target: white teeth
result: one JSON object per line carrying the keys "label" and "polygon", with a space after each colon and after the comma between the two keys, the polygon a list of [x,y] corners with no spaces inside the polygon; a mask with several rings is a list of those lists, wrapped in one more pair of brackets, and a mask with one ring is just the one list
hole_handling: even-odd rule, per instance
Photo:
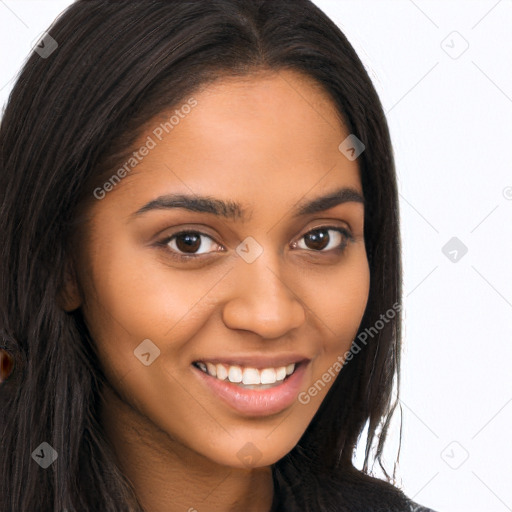
{"label": "white teeth", "polygon": [[276,382],[276,371],[273,369],[268,368],[261,371],[260,377],[261,381],[261,384],[271,384]]}
{"label": "white teeth", "polygon": [[254,385],[261,384],[260,379],[260,373],[257,369],[251,368],[245,368],[243,372],[243,384],[248,385]]}
{"label": "white teeth", "polygon": [[238,366],[230,366],[228,374],[228,377],[231,383],[238,383],[242,382],[242,369]]}
{"label": "white teeth", "polygon": [[208,362],[206,363],[207,371],[210,375],[211,375],[215,377],[217,374],[217,370],[216,365],[213,364]]}
{"label": "white teeth", "polygon": [[276,369],[276,379],[277,381],[284,380],[286,377],[286,367],[280,367]]}
{"label": "white teeth", "polygon": [[226,368],[221,364],[217,364],[216,367],[216,377],[220,380],[226,380],[226,379],[228,376],[228,372]]}
{"label": "white teeth", "polygon": [[250,367],[244,368],[237,365],[227,366],[223,364],[215,364],[208,362],[196,362],[197,366],[203,371],[211,376],[223,381],[227,379],[231,382],[252,388],[263,389],[270,387],[274,384],[280,384],[285,378],[293,373],[296,367],[295,363],[275,368],[267,368],[260,370]]}

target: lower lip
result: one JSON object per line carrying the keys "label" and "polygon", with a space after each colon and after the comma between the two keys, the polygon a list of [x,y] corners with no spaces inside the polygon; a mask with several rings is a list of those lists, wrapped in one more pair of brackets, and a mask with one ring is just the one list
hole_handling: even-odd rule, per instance
{"label": "lower lip", "polygon": [[294,372],[282,383],[275,387],[263,390],[247,389],[226,381],[222,381],[204,372],[192,365],[195,372],[201,380],[211,391],[232,408],[245,415],[263,416],[276,414],[286,409],[292,405],[296,399],[303,382],[307,363],[302,361],[296,368]]}

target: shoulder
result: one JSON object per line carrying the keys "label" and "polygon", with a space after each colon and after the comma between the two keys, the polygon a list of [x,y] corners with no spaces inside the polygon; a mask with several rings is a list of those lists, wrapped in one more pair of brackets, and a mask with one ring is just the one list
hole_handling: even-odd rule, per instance
{"label": "shoulder", "polygon": [[276,473],[275,485],[280,497],[275,499],[273,511],[280,512],[330,511],[343,512],[437,512],[415,502],[405,495],[402,490],[388,482],[368,475],[352,468],[344,469],[319,475],[315,475],[310,472],[287,474]]}
{"label": "shoulder", "polygon": [[402,490],[388,482],[367,475],[358,471],[350,474],[345,474],[339,489],[340,506],[340,510],[360,511],[391,512],[437,512],[414,501],[404,494]]}

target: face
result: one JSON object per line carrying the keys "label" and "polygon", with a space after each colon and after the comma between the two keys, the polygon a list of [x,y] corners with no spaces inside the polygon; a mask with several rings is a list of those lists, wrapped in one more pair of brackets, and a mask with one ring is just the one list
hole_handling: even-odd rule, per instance
{"label": "face", "polygon": [[[294,447],[309,424],[337,375],[336,362],[350,348],[365,310],[369,289],[369,271],[364,240],[364,204],[356,199],[363,195],[357,162],[347,159],[337,147],[349,134],[340,122],[333,104],[315,83],[295,72],[225,79],[207,87],[190,100],[153,121],[140,139],[138,161],[115,186],[105,185],[90,210],[90,219],[81,238],[76,273],[81,306],[109,382],[137,422],[163,434],[159,439],[214,462],[234,467],[263,467],[276,462]],[[161,127],[174,113],[173,129]]]}

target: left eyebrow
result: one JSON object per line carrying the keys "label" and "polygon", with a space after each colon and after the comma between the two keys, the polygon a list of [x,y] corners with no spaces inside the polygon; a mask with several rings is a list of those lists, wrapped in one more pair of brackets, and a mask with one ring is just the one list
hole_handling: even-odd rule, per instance
{"label": "left eyebrow", "polygon": [[[247,220],[246,209],[242,204],[232,201],[226,201],[219,199],[203,196],[180,194],[171,194],[158,197],[143,206],[131,215],[134,216],[139,216],[149,211],[155,210],[181,208],[196,212],[211,214],[234,220]],[[310,201],[298,203],[294,208],[296,217],[303,216],[327,210],[341,204],[349,202],[365,203],[363,196],[354,188],[346,187],[342,187],[327,194],[316,198]]]}
{"label": "left eyebrow", "polygon": [[365,201],[363,197],[356,189],[348,187],[343,187],[323,196],[317,198],[311,201],[304,203],[298,203],[296,216],[301,216],[324,211],[347,202],[353,202],[362,203],[364,206]]}

